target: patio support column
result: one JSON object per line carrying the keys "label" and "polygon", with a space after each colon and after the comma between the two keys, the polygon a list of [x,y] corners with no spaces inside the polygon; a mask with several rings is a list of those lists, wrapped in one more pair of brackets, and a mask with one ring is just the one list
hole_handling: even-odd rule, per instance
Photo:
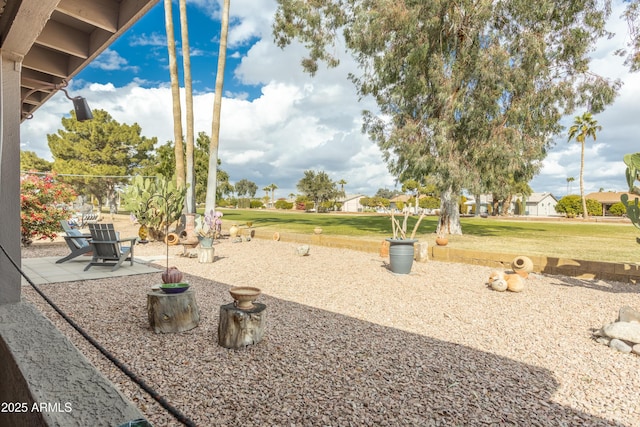
{"label": "patio support column", "polygon": [[[3,49],[0,53],[0,75],[1,79],[0,96],[0,244],[9,255],[17,264],[21,266],[20,237],[20,156],[20,68],[22,61],[22,57]],[[21,276],[1,250],[0,253],[0,304],[15,303],[20,301],[21,289]]]}

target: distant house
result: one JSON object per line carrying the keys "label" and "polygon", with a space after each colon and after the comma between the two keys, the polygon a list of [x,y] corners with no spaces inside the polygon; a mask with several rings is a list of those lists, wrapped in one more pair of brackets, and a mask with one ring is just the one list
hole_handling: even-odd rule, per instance
{"label": "distant house", "polygon": [[606,192],[595,192],[585,195],[585,199],[592,199],[597,201],[602,204],[602,214],[603,216],[611,214],[609,212],[612,205],[616,203],[621,202],[621,196],[625,194],[629,196],[629,200],[634,200],[634,198],[639,196],[634,194],[626,192],[621,192],[610,191]]}
{"label": "distant house", "polygon": [[533,193],[529,196],[525,198],[525,214],[531,216],[551,216],[557,214],[555,208],[558,201],[553,194],[546,192],[541,193]]}
{"label": "distant house", "polygon": [[390,204],[389,209],[392,210],[397,210],[398,208],[397,206],[398,202],[399,202],[405,206],[406,206],[407,202],[412,196],[411,196],[404,194],[400,194],[390,199]]}
{"label": "distant house", "polygon": [[366,196],[359,194],[355,195],[348,195],[344,198],[337,201],[342,204],[341,212],[360,212],[363,210],[363,206],[359,203],[361,199]]}
{"label": "distant house", "polygon": [[[524,207],[524,214],[531,216],[549,216],[556,215],[555,207],[557,203],[557,199],[550,193],[544,192],[546,193],[533,193],[528,197],[525,198]],[[489,210],[488,206],[492,204],[494,198],[489,194],[481,194],[480,199],[479,214],[487,214]],[[469,195],[467,200],[465,203],[466,209],[466,213],[470,213],[476,204],[475,198]],[[509,212],[517,214],[516,203],[520,200],[520,196],[514,196],[509,207]]]}

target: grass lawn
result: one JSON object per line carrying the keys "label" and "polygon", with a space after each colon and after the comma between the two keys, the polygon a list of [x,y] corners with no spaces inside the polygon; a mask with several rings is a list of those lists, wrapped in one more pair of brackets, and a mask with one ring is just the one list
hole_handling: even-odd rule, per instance
{"label": "grass lawn", "polygon": [[[455,248],[472,249],[481,249],[491,252],[505,252],[526,255],[542,255],[575,259],[620,262],[636,262],[640,254],[640,245],[635,241],[640,232],[631,223],[599,223],[576,220],[539,221],[484,218],[462,218],[463,236],[450,236],[449,245]],[[315,226],[323,227],[323,234],[336,235],[345,235],[363,239],[380,240],[391,236],[391,222],[389,216],[372,214],[324,214],[262,210],[220,209],[224,214],[224,227],[228,228],[232,223],[243,224],[251,220],[253,227],[268,230],[312,234]],[[429,216],[424,218],[416,235],[419,239],[434,244],[437,217]],[[412,230],[417,217],[409,219],[408,231]]]}

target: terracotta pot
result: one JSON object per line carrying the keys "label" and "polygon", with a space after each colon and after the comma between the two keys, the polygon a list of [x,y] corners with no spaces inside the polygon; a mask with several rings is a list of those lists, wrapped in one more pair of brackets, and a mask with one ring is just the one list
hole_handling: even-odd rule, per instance
{"label": "terracotta pot", "polygon": [[531,259],[525,256],[518,256],[512,261],[511,266],[514,272],[525,278],[533,271],[533,263]]}
{"label": "terracotta pot", "polygon": [[435,241],[438,246],[446,246],[448,243],[448,238],[443,236],[438,236]]}
{"label": "terracotta pot", "polygon": [[234,238],[237,237],[239,229],[234,223],[230,228],[229,231],[230,238]]}

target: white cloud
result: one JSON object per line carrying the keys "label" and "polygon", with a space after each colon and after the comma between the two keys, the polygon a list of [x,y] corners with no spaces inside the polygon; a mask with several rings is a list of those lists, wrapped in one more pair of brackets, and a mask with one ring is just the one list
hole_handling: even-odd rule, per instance
{"label": "white cloud", "polygon": [[154,33],[150,34],[135,35],[129,39],[129,44],[132,46],[152,46],[167,47],[167,39],[165,34]]}
{"label": "white cloud", "polygon": [[121,70],[128,70],[137,73],[140,69],[136,66],[132,66],[128,65],[127,59],[122,57],[119,53],[111,49],[107,49],[93,61],[90,65],[92,67],[101,69],[106,71]]}

